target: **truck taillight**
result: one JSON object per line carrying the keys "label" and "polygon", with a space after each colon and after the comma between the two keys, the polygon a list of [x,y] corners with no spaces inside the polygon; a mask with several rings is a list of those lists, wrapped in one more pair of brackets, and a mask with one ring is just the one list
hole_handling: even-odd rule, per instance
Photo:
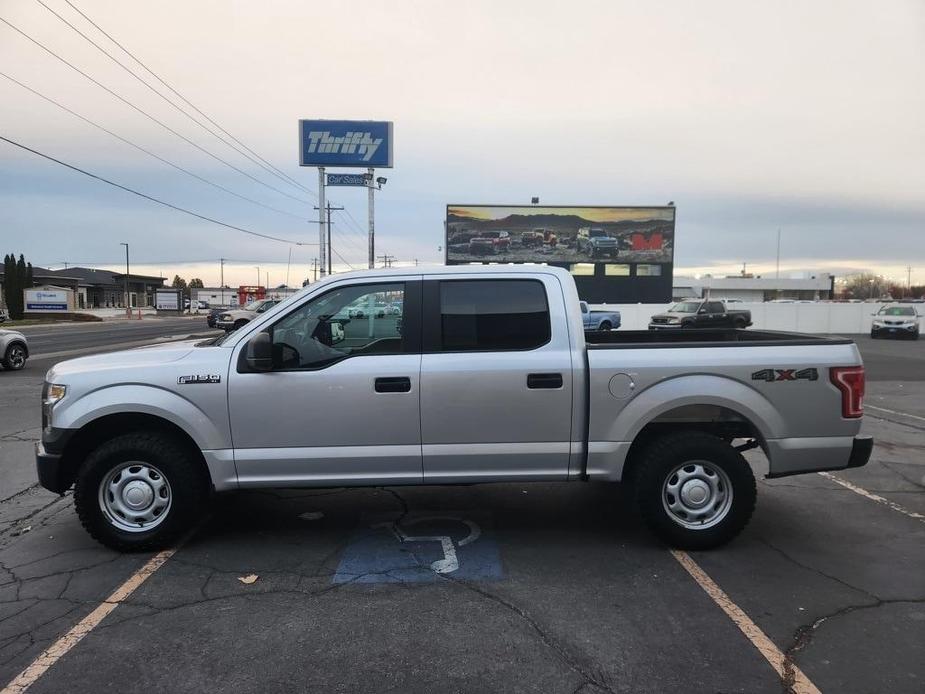
{"label": "truck taillight", "polygon": [[865,392],[865,374],[863,366],[854,366],[850,367],[831,367],[830,372],[830,381],[841,391],[842,401],[842,416],[846,418],[860,418],[863,414],[863,399]]}

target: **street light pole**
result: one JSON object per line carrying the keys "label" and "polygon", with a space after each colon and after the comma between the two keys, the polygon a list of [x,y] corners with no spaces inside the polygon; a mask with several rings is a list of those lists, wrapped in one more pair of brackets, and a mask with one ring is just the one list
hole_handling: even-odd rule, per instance
{"label": "street light pole", "polygon": [[121,243],[119,244],[125,246],[126,254],[126,272],[124,284],[125,297],[126,317],[131,319],[131,309],[129,297],[129,274],[130,270],[129,259],[129,243]]}
{"label": "street light pole", "polygon": [[255,267],[257,271],[257,279],[256,286],[258,286],[259,288],[260,278],[260,270],[259,266],[255,266]]}

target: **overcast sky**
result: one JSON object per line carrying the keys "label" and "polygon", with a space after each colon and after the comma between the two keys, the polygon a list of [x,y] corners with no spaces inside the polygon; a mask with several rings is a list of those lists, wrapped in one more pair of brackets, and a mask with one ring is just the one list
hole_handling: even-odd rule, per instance
{"label": "overcast sky", "polygon": [[[677,205],[676,273],[773,269],[778,228],[782,229],[782,270],[874,271],[905,280],[907,264],[913,266],[913,282],[925,283],[925,7],[921,0],[798,2],[498,2],[162,2],[142,4],[99,0],[70,0],[199,108],[262,156],[314,191],[318,173],[298,167],[298,118],[382,119],[395,121],[395,166],[377,200],[377,251],[405,261],[438,262],[446,203],[527,203],[536,194],[547,204]],[[130,187],[231,224],[280,237],[318,243],[312,197],[255,166],[178,112],[112,62],[35,0],[3,0],[0,15],[114,91],[191,140],[286,195],[249,179],[185,143],[0,23],[0,71],[191,172],[290,216],[245,201],[202,183],[109,136],[0,76],[0,134]],[[290,284],[301,282],[317,249],[261,240],[155,205],[0,142],[0,245],[41,265],[120,263],[128,241],[135,269],[218,282],[220,257],[228,258],[224,279],[231,285],[254,282],[259,264],[273,286],[284,282],[291,249]],[[366,264],[366,198],[364,190],[338,189],[332,195],[352,215],[336,217],[333,248],[353,267]],[[63,0],[41,0],[127,64],[140,69]]]}

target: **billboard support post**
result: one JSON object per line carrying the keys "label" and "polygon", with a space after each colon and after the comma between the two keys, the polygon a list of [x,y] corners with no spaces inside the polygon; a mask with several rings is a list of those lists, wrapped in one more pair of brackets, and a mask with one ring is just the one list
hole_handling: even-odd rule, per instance
{"label": "billboard support post", "polygon": [[319,204],[317,209],[319,210],[319,255],[322,260],[320,273],[323,280],[326,273],[324,260],[327,256],[326,251],[326,241],[325,218],[325,177],[324,173],[325,169],[322,165],[318,167],[319,179]]}
{"label": "billboard support post", "polygon": [[367,184],[368,190],[368,263],[369,269],[374,269],[375,257],[374,222],[374,196],[375,192],[374,183],[374,168],[369,168]]}

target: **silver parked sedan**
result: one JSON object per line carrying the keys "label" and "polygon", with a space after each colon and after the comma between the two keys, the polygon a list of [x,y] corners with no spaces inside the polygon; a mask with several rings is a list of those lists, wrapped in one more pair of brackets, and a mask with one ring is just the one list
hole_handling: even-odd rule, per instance
{"label": "silver parked sedan", "polygon": [[19,370],[23,368],[29,355],[28,346],[25,336],[21,332],[10,330],[0,329],[0,363],[6,370]]}

